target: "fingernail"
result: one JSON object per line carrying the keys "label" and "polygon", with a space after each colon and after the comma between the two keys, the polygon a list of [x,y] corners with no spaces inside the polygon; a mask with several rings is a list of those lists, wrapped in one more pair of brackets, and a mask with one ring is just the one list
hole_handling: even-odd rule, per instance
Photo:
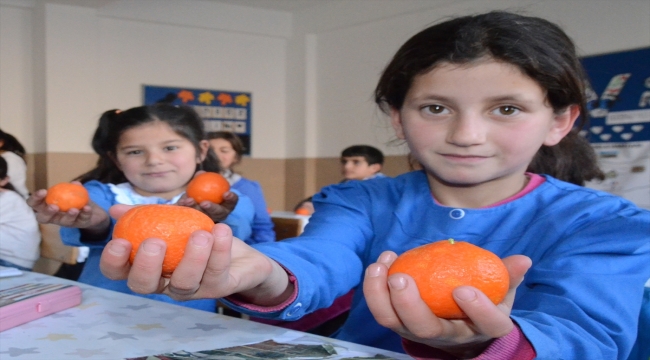
{"label": "fingernail", "polygon": [[381,268],[378,266],[371,266],[366,269],[366,276],[369,277],[377,277],[379,276],[381,272]]}
{"label": "fingernail", "polygon": [[405,278],[401,276],[394,276],[390,278],[389,278],[388,282],[391,289],[397,290],[401,290],[405,288],[407,284]]}
{"label": "fingernail", "polygon": [[454,290],[454,294],[459,300],[466,301],[472,301],[476,299],[477,297],[475,291],[471,289],[465,288],[460,288],[455,291]]}
{"label": "fingernail", "polygon": [[159,244],[146,242],[142,244],[143,250],[146,254],[151,255],[156,255],[160,253],[162,248]]}
{"label": "fingernail", "polygon": [[121,244],[117,243],[112,243],[108,250],[109,250],[110,253],[114,255],[119,256],[123,255],[126,251],[126,247]]}
{"label": "fingernail", "polygon": [[380,263],[388,263],[391,257],[389,253],[383,253],[379,256],[378,261]]}
{"label": "fingernail", "polygon": [[198,247],[204,247],[208,244],[209,240],[207,234],[203,233],[198,233],[193,236],[192,240],[192,244]]}

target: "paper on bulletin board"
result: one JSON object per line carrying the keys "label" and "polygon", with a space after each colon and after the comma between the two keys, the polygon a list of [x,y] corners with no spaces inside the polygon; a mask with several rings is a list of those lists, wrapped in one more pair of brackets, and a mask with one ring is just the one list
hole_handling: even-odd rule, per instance
{"label": "paper on bulletin board", "polygon": [[252,96],[250,92],[237,92],[221,90],[200,89],[183,87],[172,87],[143,85],[143,104],[148,105],[161,102],[176,105],[184,105],[192,107],[203,120],[206,132],[227,131],[235,133],[243,142],[245,155],[250,155],[251,146],[251,110]]}
{"label": "paper on bulletin board", "polygon": [[640,207],[650,209],[650,60],[650,48],[639,49],[583,58],[582,62],[589,79],[587,91],[590,126],[587,135],[598,156],[601,167],[607,176],[603,182],[589,182],[586,186],[612,193],[630,200]]}

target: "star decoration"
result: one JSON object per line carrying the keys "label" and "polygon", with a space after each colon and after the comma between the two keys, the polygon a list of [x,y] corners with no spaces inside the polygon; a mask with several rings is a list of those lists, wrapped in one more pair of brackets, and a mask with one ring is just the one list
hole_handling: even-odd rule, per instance
{"label": "star decoration", "polygon": [[130,339],[137,340],[139,339],[135,338],[132,334],[122,334],[114,332],[107,332],[107,335],[100,338],[98,339],[105,339],[109,338],[113,340]]}
{"label": "star decoration", "polygon": [[123,308],[134,310],[140,310],[145,309],[153,307],[152,306],[148,304],[144,304],[140,305],[128,305]]}
{"label": "star decoration", "polygon": [[156,324],[137,324],[131,328],[135,329],[146,330],[156,329],[157,328],[163,329],[166,328],[159,323],[154,323]]}
{"label": "star decoration", "polygon": [[92,302],[92,303],[85,304],[81,304],[76,307],[83,310],[93,307],[100,305],[96,302]]}
{"label": "star decoration", "polygon": [[63,334],[51,333],[46,336],[42,338],[38,338],[37,340],[48,340],[52,341],[65,340],[77,340],[74,336],[73,334]]}
{"label": "star decoration", "polygon": [[195,327],[187,329],[197,329],[205,331],[210,331],[216,329],[226,329],[225,327],[218,325],[203,324],[199,323],[195,323]]}
{"label": "star decoration", "polygon": [[77,351],[70,353],[65,353],[65,355],[70,355],[77,356],[83,358],[87,358],[92,357],[96,355],[109,355],[102,349],[74,349]]}
{"label": "star decoration", "polygon": [[0,354],[7,354],[11,357],[15,357],[26,354],[37,354],[41,352],[37,351],[36,352],[37,347],[29,348],[19,348],[9,347],[7,351],[1,351]]}

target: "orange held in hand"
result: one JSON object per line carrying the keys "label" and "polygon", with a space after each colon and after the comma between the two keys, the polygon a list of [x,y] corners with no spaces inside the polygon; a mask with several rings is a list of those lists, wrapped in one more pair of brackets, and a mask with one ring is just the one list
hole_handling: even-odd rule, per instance
{"label": "orange held in hand", "polygon": [[57,205],[61,211],[66,212],[72,208],[81,209],[89,203],[89,195],[86,189],[82,185],[74,183],[59,183],[49,188],[45,200],[46,204],[51,205]]}
{"label": "orange held in hand", "polygon": [[220,174],[211,172],[206,172],[196,175],[188,184],[186,192],[189,197],[193,199],[198,203],[206,200],[218,204],[222,202],[224,193],[230,190],[230,185],[226,179]]}
{"label": "orange held in hand", "polygon": [[466,285],[472,286],[480,290],[495,304],[499,304],[505,297],[509,288],[509,275],[507,269],[499,257],[493,253],[467,242],[457,241],[450,239],[435,242],[418,247],[405,252],[396,259],[389,269],[388,274],[403,273],[410,275],[415,280],[421,297],[435,315],[441,318],[450,319],[458,319],[467,317],[453,299],[452,292],[456,287]]}
{"label": "orange held in hand", "polygon": [[129,261],[133,263],[134,258],[140,244],[143,240],[154,237],[162,239],[168,244],[163,262],[162,277],[170,277],[183,256],[190,234],[197,230],[204,230],[210,232],[215,223],[208,216],[201,212],[192,208],[173,205],[141,205],[132,208],[119,218],[114,227],[113,238],[120,238],[128,240],[133,245]]}

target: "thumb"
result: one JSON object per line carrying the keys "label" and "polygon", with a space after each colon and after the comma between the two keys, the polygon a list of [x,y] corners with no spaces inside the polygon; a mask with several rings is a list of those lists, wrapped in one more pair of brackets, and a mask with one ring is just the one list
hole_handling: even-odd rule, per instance
{"label": "thumb", "polygon": [[117,219],[118,219],[124,215],[127,211],[134,207],[135,206],[129,205],[116,204],[116,205],[111,206],[109,209],[109,214],[112,218]]}

